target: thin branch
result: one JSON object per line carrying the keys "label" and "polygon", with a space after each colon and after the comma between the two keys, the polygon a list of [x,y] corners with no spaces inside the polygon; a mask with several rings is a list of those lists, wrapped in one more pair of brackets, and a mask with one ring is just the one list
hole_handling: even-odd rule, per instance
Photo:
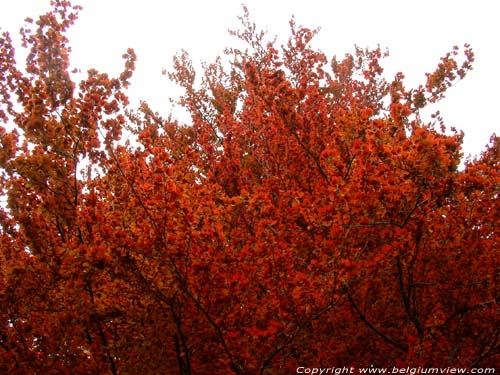
{"label": "thin branch", "polygon": [[349,301],[355,310],[361,320],[374,332],[382,338],[382,339],[396,348],[404,352],[408,352],[408,347],[402,344],[397,343],[397,342],[389,337],[372,324],[360,310],[348,290],[345,291]]}
{"label": "thin branch", "polygon": [[419,201],[420,197],[420,194],[417,198],[417,200],[414,206],[410,211],[403,222],[398,226],[401,228],[405,227],[407,223],[408,223],[416,209],[424,204],[428,202],[428,199],[422,200],[424,201]]}
{"label": "thin branch", "polygon": [[346,171],[343,177],[343,180],[347,180],[348,177],[352,168],[353,163],[356,158],[355,154],[350,160]]}
{"label": "thin branch", "polygon": [[[109,362],[111,373],[114,375],[118,374],[116,366],[115,361],[109,350],[109,346],[103,329],[100,321],[97,321],[96,323],[99,335],[100,338],[105,351],[104,355],[108,362]],[[88,292],[90,299],[92,305],[95,305],[94,293],[91,285],[89,280],[85,285],[84,289]],[[88,335],[87,339],[91,338],[89,334],[87,328],[86,330]]]}
{"label": "thin branch", "polygon": [[298,135],[295,131],[291,131],[297,141],[300,145],[306,152],[314,162],[323,178],[327,183],[328,185],[330,182],[328,176],[321,165],[320,161],[319,163],[319,158],[313,154],[309,148],[301,141]]}
{"label": "thin branch", "polygon": [[[493,352],[498,342],[500,335],[500,328],[497,328],[491,341],[491,345],[490,343],[489,346],[487,341],[483,346],[481,350],[481,354],[479,356],[473,363],[471,366],[473,368],[479,365],[480,362],[485,358],[494,354]],[[488,349],[485,353],[484,350],[488,345],[489,347]]]}
{"label": "thin branch", "polygon": [[403,277],[403,271],[400,258],[398,256],[397,260],[397,264],[399,279],[399,284],[402,297],[406,312],[410,318],[418,333],[421,338],[424,332],[419,321],[413,312],[411,308],[410,303],[411,287],[409,287],[406,293],[405,289]]}
{"label": "thin branch", "polygon": [[316,320],[320,318],[320,316],[329,311],[337,304],[337,301],[332,301],[331,303],[319,311],[304,322],[298,325],[293,334],[280,346],[273,352],[271,354],[263,363],[260,370],[261,375],[269,366],[271,362],[275,356],[281,352],[294,341],[301,331],[308,326],[311,322]]}
{"label": "thin branch", "polygon": [[[177,333],[173,335],[174,341],[180,373],[182,375],[191,375],[190,352],[189,348],[186,341],[186,338],[182,329],[182,314],[181,312],[182,306],[179,306],[177,313],[172,302],[171,309],[175,324],[177,328]],[[182,356],[181,345],[184,353],[184,356]]]}

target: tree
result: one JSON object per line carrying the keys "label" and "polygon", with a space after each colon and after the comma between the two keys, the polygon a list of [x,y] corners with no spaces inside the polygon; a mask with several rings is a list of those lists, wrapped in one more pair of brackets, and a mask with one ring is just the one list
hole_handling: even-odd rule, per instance
{"label": "tree", "polygon": [[79,8],[60,0],[51,2],[54,8],[22,31],[23,46],[29,50],[25,69],[18,68],[10,35],[4,33],[0,41],[1,150],[0,154],[2,205],[0,216],[0,370],[10,374],[138,374],[176,373],[183,374],[287,374],[301,366],[494,366],[500,361],[498,232],[499,222],[499,140],[496,136],[481,156],[460,166],[462,133],[446,129],[438,112],[426,123],[421,109],[444,98],[447,89],[470,70],[474,55],[468,45],[461,64],[457,47],[445,56],[423,86],[406,90],[401,73],[389,82],[383,78],[382,51],[355,48],[354,53],[330,60],[310,45],[317,31],[297,26],[292,19],[289,42],[280,48],[254,27],[245,8],[241,29],[232,33],[249,47],[228,49],[225,57],[205,66],[200,80],[186,52],[175,57],[170,77],[185,90],[178,103],[189,111],[192,124],[183,124],[155,113],[145,102],[136,111],[130,107],[125,93],[137,59],[132,49],[124,53],[125,69],[117,79],[91,69],[78,86],[69,65],[69,48],[65,33],[76,19]]}

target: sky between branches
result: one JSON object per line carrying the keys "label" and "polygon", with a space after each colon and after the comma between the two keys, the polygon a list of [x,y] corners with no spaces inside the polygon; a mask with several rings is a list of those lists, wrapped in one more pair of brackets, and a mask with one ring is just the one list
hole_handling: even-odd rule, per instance
{"label": "sky between branches", "polygon": [[[465,79],[450,90],[446,99],[437,105],[448,125],[465,131],[464,155],[477,154],[483,150],[493,132],[499,133],[500,121],[496,113],[499,101],[500,76],[497,70],[500,54],[497,44],[500,27],[494,1],[480,0],[474,2],[459,0],[425,0],[417,2],[390,0],[370,0],[340,1],[313,0],[301,1],[245,0],[244,2],[257,26],[268,31],[271,38],[277,34],[278,45],[284,44],[289,34],[289,21],[293,14],[297,24],[312,28],[321,27],[321,31],[313,41],[313,46],[321,50],[329,57],[340,56],[353,51],[354,44],[362,47],[390,49],[390,57],[383,62],[387,79],[391,79],[398,70],[406,75],[407,87],[425,83],[425,73],[434,70],[440,58],[455,45],[472,44],[476,57],[473,70]],[[164,115],[169,114],[168,98],[177,96],[179,92],[160,71],[171,68],[172,57],[182,49],[188,51],[195,62],[212,61],[228,46],[235,43],[226,30],[239,27],[237,17],[243,13],[241,2],[233,0],[187,0],[177,1],[151,0],[134,1],[128,0],[76,0],[72,2],[83,6],[79,19],[68,35],[73,49],[71,65],[85,71],[90,68],[116,74],[122,69],[123,63],[121,56],[129,46],[134,48],[138,56],[137,69],[129,94],[133,102],[145,99],[152,108]],[[10,31],[13,37],[28,16],[34,18],[49,9],[49,0],[25,0],[9,1],[3,0],[0,15],[0,31]]]}

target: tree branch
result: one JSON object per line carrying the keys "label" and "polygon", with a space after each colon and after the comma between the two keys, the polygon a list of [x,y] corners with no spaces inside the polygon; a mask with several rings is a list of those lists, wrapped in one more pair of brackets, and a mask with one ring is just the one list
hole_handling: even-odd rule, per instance
{"label": "tree branch", "polygon": [[296,329],[292,335],[280,346],[273,352],[271,354],[263,363],[260,369],[261,374],[269,367],[271,362],[275,356],[281,352],[295,340],[299,333],[313,321],[319,319],[321,315],[331,310],[337,303],[337,301],[332,301],[331,303],[322,309],[305,321],[298,325]]}
{"label": "tree branch", "polygon": [[361,311],[355,302],[353,298],[349,292],[346,287],[346,294],[349,301],[355,310],[359,317],[368,327],[385,341],[393,346],[398,349],[404,352],[408,352],[408,347],[404,345],[398,343],[386,335],[371,323]]}

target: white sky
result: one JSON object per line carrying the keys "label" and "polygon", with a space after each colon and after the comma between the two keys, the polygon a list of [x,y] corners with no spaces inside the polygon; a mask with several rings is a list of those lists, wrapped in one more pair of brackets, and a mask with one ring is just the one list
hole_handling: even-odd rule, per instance
{"label": "white sky", "polygon": [[[390,50],[390,57],[383,62],[389,80],[398,70],[406,74],[408,88],[425,82],[425,73],[433,71],[442,56],[456,45],[471,44],[476,54],[474,68],[464,80],[450,90],[448,96],[435,109],[440,109],[447,125],[457,127],[465,132],[464,155],[480,153],[488,142],[491,134],[500,128],[500,122],[496,112],[500,107],[500,76],[497,70],[500,59],[500,53],[497,44],[500,34],[500,23],[494,0],[424,0],[416,1],[392,0],[331,0],[285,0],[281,1],[265,0],[176,0],[81,0],[77,3],[84,7],[76,24],[71,30],[70,39],[73,50],[72,65],[86,71],[89,67],[116,74],[121,70],[123,63],[121,56],[129,46],[134,48],[138,56],[137,69],[129,93],[132,100],[144,99],[161,114],[168,115],[168,98],[177,95],[174,87],[161,72],[162,68],[170,68],[173,55],[183,49],[189,52],[194,61],[211,61],[233,42],[226,30],[240,26],[236,17],[242,14],[241,2],[246,4],[254,21],[272,36],[278,35],[278,46],[285,42],[289,35],[288,21],[294,14],[297,24],[312,28],[321,27],[320,33],[314,40],[314,45],[330,57],[352,51],[353,45],[375,48],[378,44]],[[49,0],[1,0],[0,31],[10,31],[13,36],[22,25],[25,17],[35,18],[49,7]]]}

